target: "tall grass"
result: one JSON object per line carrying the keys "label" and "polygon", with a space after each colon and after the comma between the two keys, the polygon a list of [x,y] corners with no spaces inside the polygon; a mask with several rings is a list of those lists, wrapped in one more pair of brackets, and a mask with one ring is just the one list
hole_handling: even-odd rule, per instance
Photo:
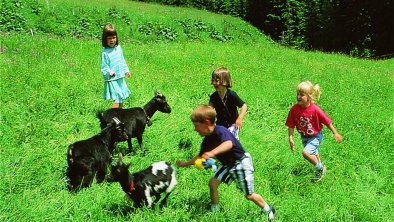
{"label": "tall grass", "polygon": [[[164,93],[173,109],[171,114],[156,113],[153,119],[153,125],[145,130],[144,141],[148,152],[144,157],[139,153],[126,157],[126,162],[132,162],[131,171],[138,171],[155,161],[166,160],[174,163],[178,159],[187,159],[198,152],[201,139],[193,130],[189,112],[198,105],[206,103],[213,88],[210,84],[210,72],[219,65],[230,69],[234,83],[234,90],[247,102],[249,110],[240,135],[242,144],[253,155],[255,168],[255,190],[278,209],[278,221],[390,221],[394,217],[393,184],[393,105],[394,99],[393,78],[394,60],[372,61],[355,59],[340,55],[333,55],[316,52],[303,52],[275,46],[264,41],[245,44],[241,42],[221,43],[216,41],[163,43],[159,42],[147,44],[133,41],[121,43],[133,77],[127,81],[133,95],[124,103],[126,107],[143,106],[153,95],[155,88]],[[76,194],[67,192],[65,175],[67,146],[75,141],[87,138],[99,132],[99,123],[95,116],[96,110],[109,108],[112,102],[101,99],[103,82],[99,71],[101,46],[99,40],[84,40],[72,38],[55,38],[44,36],[29,36],[3,33],[0,37],[0,105],[0,167],[1,221],[186,221],[260,221],[263,217],[255,205],[245,200],[233,185],[219,187],[222,211],[214,214],[206,213],[209,202],[208,181],[212,173],[191,167],[177,169],[179,184],[163,210],[132,209],[118,184],[97,184]],[[328,129],[320,153],[328,168],[328,174],[320,184],[311,183],[314,168],[302,158],[300,140],[296,140],[297,152],[291,153],[287,140],[287,130],[284,123],[289,108],[295,101],[295,86],[305,78],[321,85],[323,93],[319,104],[332,118],[337,129],[345,138],[343,143],[337,144]],[[185,138],[192,140],[192,148],[186,149],[178,147],[179,141]],[[174,10],[154,5],[144,5],[144,10]],[[119,1],[130,13],[136,11],[130,2]],[[222,22],[223,16],[208,14],[214,24]],[[127,143],[120,143],[117,151],[126,149]]]}

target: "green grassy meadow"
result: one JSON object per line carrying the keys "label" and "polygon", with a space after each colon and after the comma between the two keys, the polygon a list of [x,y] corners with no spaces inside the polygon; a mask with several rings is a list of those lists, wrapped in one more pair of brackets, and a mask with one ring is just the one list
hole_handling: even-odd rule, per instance
{"label": "green grassy meadow", "polygon": [[[194,131],[190,118],[191,111],[198,105],[207,103],[214,89],[210,84],[210,74],[218,65],[230,68],[234,89],[249,106],[240,135],[241,142],[253,158],[255,169],[255,191],[277,208],[277,221],[392,221],[394,217],[394,141],[393,113],[394,107],[394,59],[379,61],[357,59],[342,55],[300,51],[282,47],[270,41],[251,26],[235,18],[186,8],[172,8],[158,5],[124,1],[117,1],[117,6],[130,14],[132,22],[159,21],[170,25],[173,19],[199,19],[214,26],[219,30],[230,24],[233,41],[223,42],[205,37],[200,41],[189,41],[179,36],[179,41],[147,41],[135,35],[122,39],[122,27],[118,32],[126,59],[133,76],[126,80],[133,95],[125,101],[125,108],[145,105],[152,97],[156,89],[164,94],[173,110],[171,114],[157,113],[152,118],[153,125],[144,132],[144,144],[148,152],[144,157],[140,152],[124,158],[131,163],[131,171],[138,171],[157,161],[165,160],[175,164],[175,160],[186,160],[198,153],[201,137]],[[169,198],[168,205],[161,210],[134,209],[117,183],[96,184],[75,194],[70,194],[66,188],[66,152],[69,144],[96,135],[100,130],[96,111],[112,107],[112,102],[102,100],[103,81],[100,71],[101,41],[96,38],[55,37],[43,34],[0,33],[0,174],[0,221],[257,221],[266,220],[254,204],[247,201],[234,185],[220,187],[221,212],[208,214],[209,196],[208,182],[212,172],[194,168],[177,168],[178,185]],[[298,135],[296,140],[297,152],[291,153],[284,123],[291,105],[295,102],[297,84],[305,79],[322,86],[322,95],[317,104],[328,113],[338,131],[345,139],[337,144],[327,127],[320,152],[329,172],[320,184],[313,183],[314,167],[302,158],[302,145]],[[100,0],[78,3],[71,0],[43,1],[49,7],[76,5],[104,10],[116,3]],[[182,139],[191,139],[191,149],[177,146]],[[116,152],[126,150],[127,146],[126,142],[118,144]],[[250,37],[242,37],[246,29]]]}

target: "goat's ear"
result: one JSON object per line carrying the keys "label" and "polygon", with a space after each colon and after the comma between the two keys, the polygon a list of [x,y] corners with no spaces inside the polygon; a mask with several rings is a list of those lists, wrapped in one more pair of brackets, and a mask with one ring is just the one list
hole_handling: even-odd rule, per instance
{"label": "goat's ear", "polygon": [[70,145],[70,147],[68,151],[67,155],[72,157],[73,155],[72,149]]}
{"label": "goat's ear", "polygon": [[120,153],[119,151],[118,156],[119,161],[122,161],[123,157],[121,151]]}
{"label": "goat's ear", "polygon": [[162,96],[162,93],[156,89],[155,92],[155,96]]}
{"label": "goat's ear", "polygon": [[72,150],[72,145],[70,145],[70,147],[68,151],[67,156],[69,163],[72,163],[70,164],[74,163],[74,158]]}

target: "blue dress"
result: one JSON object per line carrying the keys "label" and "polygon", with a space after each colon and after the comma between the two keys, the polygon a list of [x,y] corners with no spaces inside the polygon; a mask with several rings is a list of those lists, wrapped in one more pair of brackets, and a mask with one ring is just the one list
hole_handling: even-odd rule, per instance
{"label": "blue dress", "polygon": [[[128,98],[132,92],[128,88],[125,79],[125,74],[130,71],[124,58],[122,49],[120,45],[117,45],[113,48],[102,48],[101,65],[101,71],[103,75],[104,79],[104,91],[103,95],[104,99],[110,99],[115,102],[122,103],[124,99]],[[115,72],[115,76],[109,76],[110,71]]]}

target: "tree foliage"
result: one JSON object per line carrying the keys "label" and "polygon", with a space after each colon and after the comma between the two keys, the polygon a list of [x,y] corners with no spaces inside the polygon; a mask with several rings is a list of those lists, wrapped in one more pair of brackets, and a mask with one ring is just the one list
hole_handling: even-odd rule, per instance
{"label": "tree foliage", "polygon": [[362,1],[352,0],[139,0],[146,2],[154,2],[178,6],[188,6],[241,17],[252,24],[257,27],[273,39],[285,45],[310,50],[319,50],[333,52],[339,52],[355,56],[368,57],[387,55],[394,55],[394,13],[394,2],[390,0],[366,0]]}

